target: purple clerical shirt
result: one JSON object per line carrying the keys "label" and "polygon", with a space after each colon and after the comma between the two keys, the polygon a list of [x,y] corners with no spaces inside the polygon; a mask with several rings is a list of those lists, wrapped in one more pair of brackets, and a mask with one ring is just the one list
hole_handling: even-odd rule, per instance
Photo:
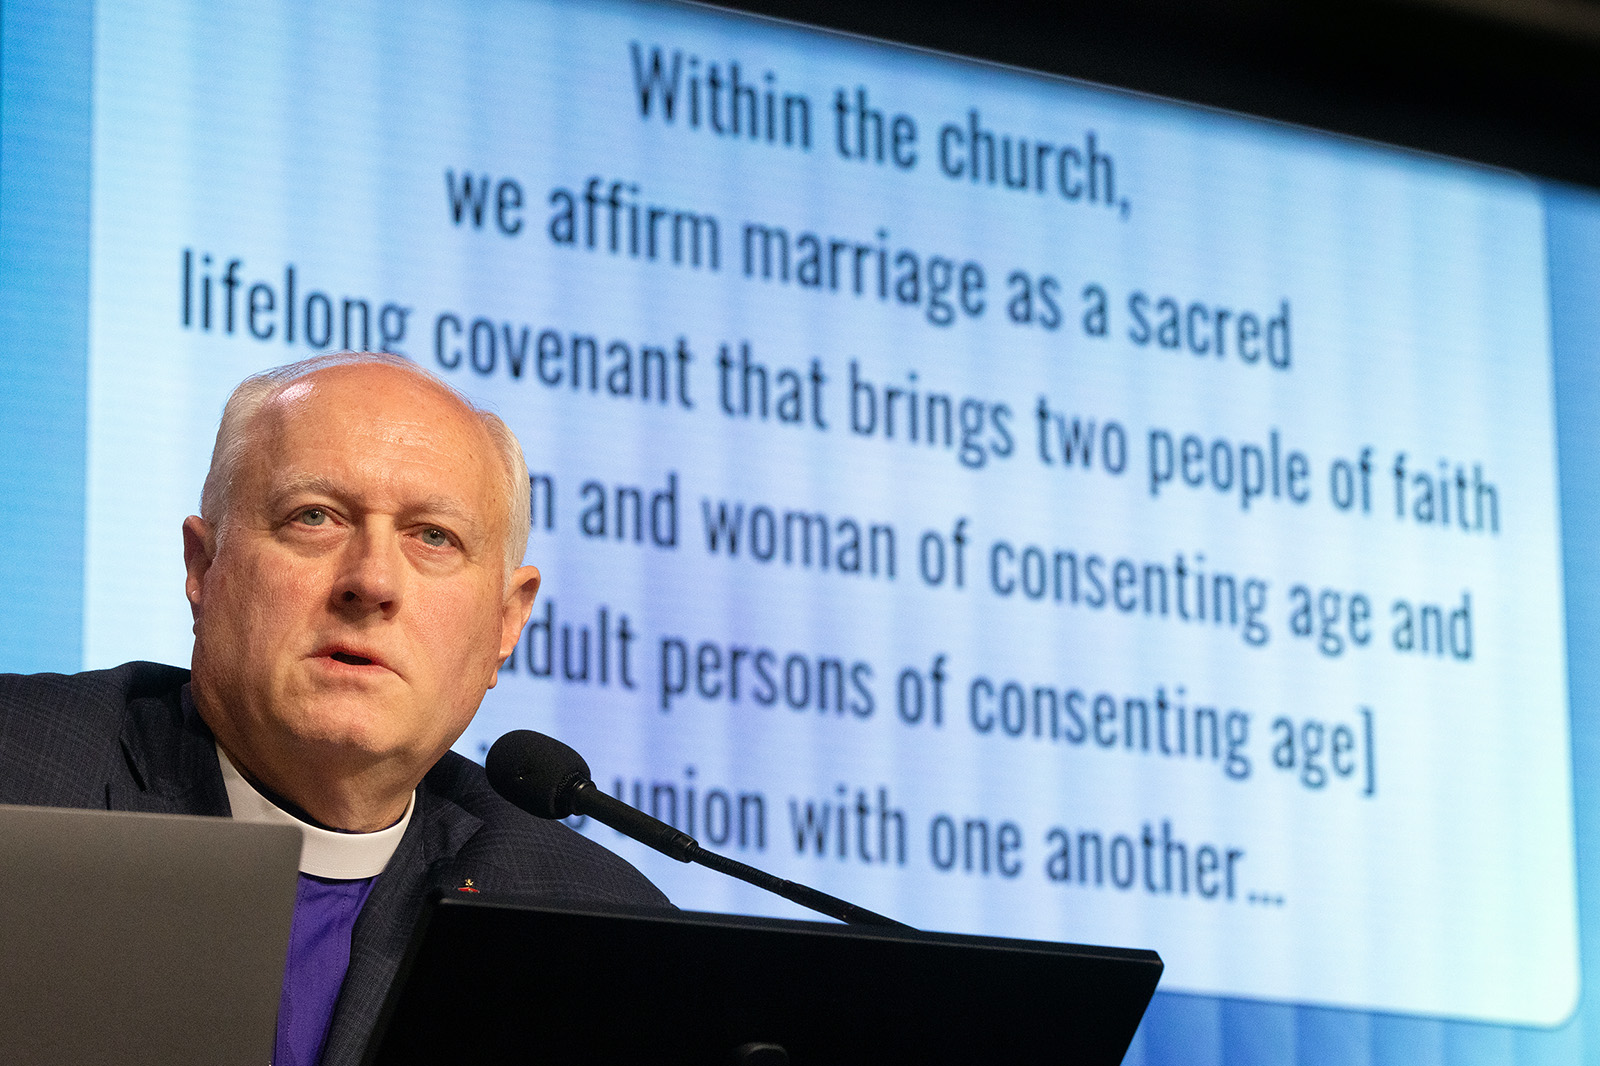
{"label": "purple clerical shirt", "polygon": [[284,983],[278,1017],[273,1066],[317,1066],[327,1038],[337,998],[349,964],[352,928],[377,878],[337,880],[300,873],[298,883]]}

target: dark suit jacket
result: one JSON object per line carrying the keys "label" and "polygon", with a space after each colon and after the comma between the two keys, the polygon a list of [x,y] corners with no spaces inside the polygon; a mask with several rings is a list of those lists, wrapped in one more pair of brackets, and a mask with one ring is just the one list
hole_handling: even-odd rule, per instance
{"label": "dark suit jacket", "polygon": [[[566,827],[525,814],[492,792],[479,765],[448,752],[420,783],[414,814],[392,859],[378,881],[353,930],[351,958],[322,1061],[325,1066],[351,1066],[359,1061],[424,900],[433,892],[459,890],[468,880],[487,898],[499,893],[536,902],[596,907],[669,907],[667,899],[630,864]],[[180,695],[189,671],[137,661],[109,670],[70,675],[0,675],[0,803],[224,816],[231,813],[211,733],[197,716],[185,711]]]}

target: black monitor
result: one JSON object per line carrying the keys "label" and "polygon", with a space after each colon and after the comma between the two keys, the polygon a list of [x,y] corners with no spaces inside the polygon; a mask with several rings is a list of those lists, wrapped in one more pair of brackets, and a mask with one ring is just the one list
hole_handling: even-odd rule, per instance
{"label": "black monitor", "polygon": [[366,1057],[367,1066],[405,1066],[457,1062],[486,1066],[530,1062],[706,1066],[714,1063],[809,1066],[971,1066],[982,1063],[1120,1064],[1163,969],[1156,952],[696,913],[613,914],[485,903],[447,897],[434,903],[419,927]]}

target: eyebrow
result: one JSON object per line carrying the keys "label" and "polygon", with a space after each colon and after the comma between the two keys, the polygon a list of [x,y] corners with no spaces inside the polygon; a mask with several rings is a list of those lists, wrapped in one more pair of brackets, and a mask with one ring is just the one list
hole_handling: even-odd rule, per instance
{"label": "eyebrow", "polygon": [[336,481],[324,475],[310,472],[305,472],[274,479],[265,495],[265,500],[271,508],[275,509],[287,502],[289,498],[300,495],[318,495],[338,499],[346,499],[349,495]]}

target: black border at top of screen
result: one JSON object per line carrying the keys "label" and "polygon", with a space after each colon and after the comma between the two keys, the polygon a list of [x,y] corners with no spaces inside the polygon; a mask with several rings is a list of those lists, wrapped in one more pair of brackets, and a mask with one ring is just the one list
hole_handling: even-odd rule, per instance
{"label": "black border at top of screen", "polygon": [[1537,0],[1531,6],[1542,18],[1512,13],[1513,0],[1016,0],[703,0],[710,5],[1113,86],[1515,170],[1529,175],[1600,189],[1600,0]]}

